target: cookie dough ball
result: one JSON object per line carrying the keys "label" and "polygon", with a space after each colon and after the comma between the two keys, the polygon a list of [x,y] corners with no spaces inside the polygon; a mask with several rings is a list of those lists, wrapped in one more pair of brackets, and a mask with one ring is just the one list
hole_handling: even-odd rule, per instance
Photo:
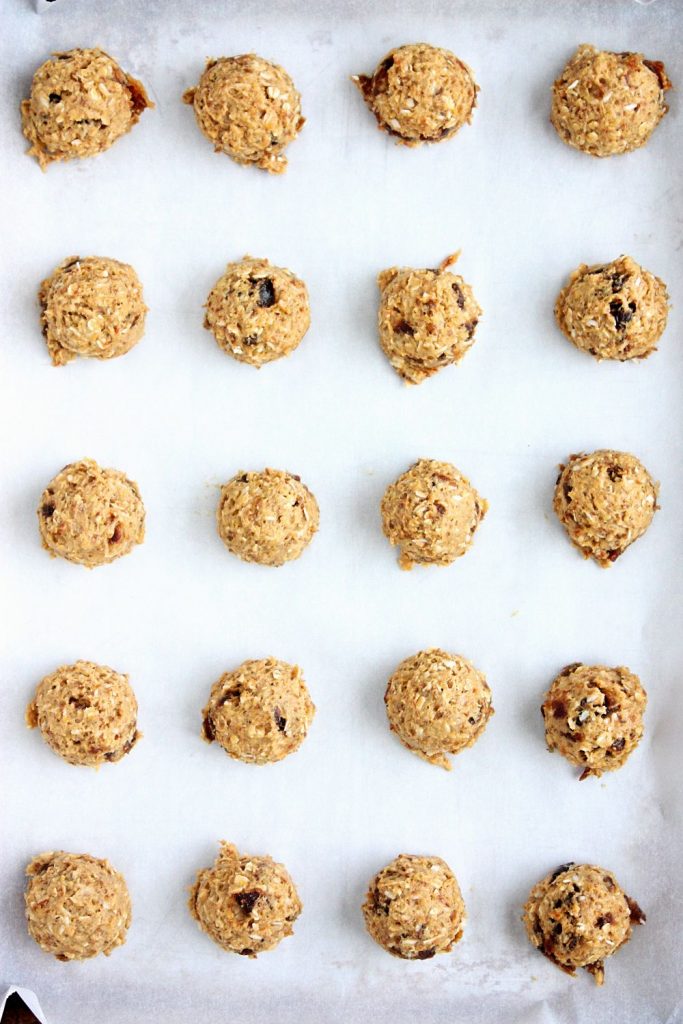
{"label": "cookie dough ball", "polygon": [[604,980],[604,961],[630,939],[633,925],[645,923],[645,916],[636,902],[623,892],[612,873],[600,867],[585,864],[577,865],[570,862],[561,866],[549,874],[532,889],[524,910],[523,919],[530,942],[550,960],[568,974],[574,975],[577,968],[585,968],[600,986]]}
{"label": "cookie dough ball", "polygon": [[183,102],[193,106],[199,129],[213,145],[216,152],[225,153],[239,164],[254,165],[272,173],[283,173],[288,161],[283,151],[297,136],[306,121],[301,112],[301,97],[288,73],[282,67],[253,54],[209,60],[197,87],[189,89],[183,94]]}
{"label": "cookie dough ball", "polygon": [[25,905],[29,933],[42,949],[62,961],[85,960],[102,953],[107,956],[117,947],[124,944],[131,919],[131,903],[125,880],[108,861],[87,855],[56,851],[37,855],[27,866],[26,873],[29,879],[25,894]]}
{"label": "cookie dough ball", "polygon": [[571,146],[597,157],[606,157],[631,151],[644,145],[668,109],[664,92],[672,87],[661,62],[647,60],[639,53],[599,51],[591,45],[582,44],[553,85],[551,121],[562,140]]}
{"label": "cookie dough ball", "polygon": [[204,326],[212,332],[220,347],[237,360],[257,367],[290,354],[299,346],[311,323],[307,286],[288,269],[271,266],[267,260],[245,256],[241,262],[231,263],[212,289],[207,300]]}
{"label": "cookie dough ball", "polygon": [[235,846],[222,841],[220,851],[213,866],[199,871],[189,898],[190,912],[204,932],[226,951],[254,958],[260,953],[274,949],[282,939],[293,933],[293,925],[301,912],[302,905],[293,881],[284,866],[265,856],[240,855]]}
{"label": "cookie dough ball", "polygon": [[429,960],[438,953],[447,953],[462,938],[466,909],[456,877],[442,858],[401,854],[385,867],[372,879],[362,909],[367,929],[372,938],[388,952],[397,957],[408,960]]}
{"label": "cookie dough ball", "polygon": [[46,743],[61,757],[70,764],[98,767],[107,762],[116,762],[131,750],[141,736],[137,729],[137,701],[127,676],[117,673],[113,669],[87,661],[79,661],[74,664],[61,667],[41,681],[26,712],[26,723],[31,728],[39,728]]}
{"label": "cookie dough ball", "polygon": [[393,546],[399,546],[399,566],[408,571],[415,564],[448,565],[467,552],[472,543],[475,531],[488,510],[488,502],[480,496],[467,479],[451,463],[421,459],[387,488],[381,503],[382,522],[384,534]]}
{"label": "cookie dough ball", "polygon": [[609,359],[622,361],[647,357],[653,352],[666,326],[668,314],[668,295],[664,282],[641,267],[628,256],[621,256],[609,264],[588,266],[583,264],[571,274],[569,282],[559,295],[555,307],[555,314],[558,325],[565,335],[576,347],[593,355],[598,360]]}
{"label": "cookie dough ball", "polygon": [[380,129],[395,137],[399,143],[409,146],[416,146],[424,142],[437,142],[455,135],[464,124],[470,123],[475,106],[478,89],[470,68],[450,51],[425,44],[409,44],[392,50],[385,56],[371,76],[357,75],[352,79],[361,92],[367,105],[374,115]]}
{"label": "cookie dough ball", "polygon": [[141,82],[126,74],[110,56],[98,48],[56,53],[38,68],[33,77],[30,97],[21,103],[22,129],[31,146],[27,153],[35,157],[44,170],[51,162],[98,155],[111,147],[118,138],[131,130],[145,109],[153,107]]}
{"label": "cookie dough ball", "polygon": [[93,459],[84,459],[68,465],[51,481],[43,492],[37,512],[43,547],[51,554],[90,568],[109,563],[128,553],[144,540],[145,509],[137,485],[118,470],[101,468]]}
{"label": "cookie dough ball", "polygon": [[608,567],[636,540],[646,532],[657,509],[658,484],[654,482],[645,467],[632,454],[610,450],[598,450],[592,453],[572,455],[566,466],[562,466],[556,485],[554,497],[554,510],[566,530],[570,540],[586,558],[591,557],[602,567]]}
{"label": "cookie dough ball", "polygon": [[240,472],[223,486],[217,511],[218,533],[230,551],[242,560],[270,566],[282,566],[285,562],[299,558],[312,539],[319,527],[319,509],[316,499],[298,476],[279,470],[267,468],[261,472]]}

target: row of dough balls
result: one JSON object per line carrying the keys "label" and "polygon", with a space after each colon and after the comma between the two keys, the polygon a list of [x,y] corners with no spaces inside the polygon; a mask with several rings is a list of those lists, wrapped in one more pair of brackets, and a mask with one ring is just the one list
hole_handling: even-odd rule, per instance
{"label": "row of dough balls", "polygon": [[[44,169],[51,162],[98,155],[131,129],[145,110],[153,106],[142,83],[126,74],[109,55],[97,48],[56,53],[35,71],[29,98],[21,103],[23,133],[31,144],[29,151]],[[646,60],[640,53],[602,51],[583,43],[570,60],[552,88],[551,121],[563,142],[592,155],[602,157],[628,152],[644,145],[668,109],[664,95],[671,85],[662,62]],[[199,128],[217,152],[226,154],[240,164],[253,165],[276,174],[286,170],[285,150],[304,125],[300,95],[285,69],[252,53],[209,60],[197,86],[184,92],[183,101],[193,107]],[[406,147],[451,139],[472,118],[479,90],[470,67],[448,50],[422,43],[401,46],[388,52],[372,74],[351,76],[380,128]]]}
{"label": "row of dough balls", "polygon": [[[106,859],[54,850],[37,856],[28,864],[25,903],[29,933],[41,948],[61,961],[85,960],[104,952],[106,956],[125,942],[132,915],[131,901],[125,879]],[[565,972],[573,976],[578,968],[585,968],[600,986],[604,978],[604,962],[631,938],[633,926],[644,923],[646,917],[636,902],[624,892],[611,872],[595,865],[569,863],[549,872],[531,891],[522,917],[530,943]],[[284,865],[267,856],[243,855],[231,843],[223,842],[213,866],[199,870],[190,891],[188,908],[202,931],[225,951],[251,958],[275,948],[292,930],[303,908],[296,886]],[[467,911],[458,881],[448,864],[439,857],[401,854],[373,876],[361,909],[369,935],[388,953],[405,960],[426,960],[451,951],[463,936]]]}
{"label": "row of dough balls", "polygon": [[[408,750],[434,765],[451,770],[449,758],[474,745],[494,712],[491,691],[484,674],[463,656],[432,647],[403,660],[389,679],[384,698],[389,727]],[[270,657],[245,661],[234,670],[224,673],[214,684],[202,713],[201,737],[208,743],[217,742],[230,757],[254,765],[276,763],[298,750],[305,739],[316,712],[300,667]],[[562,670],[548,689],[541,708],[548,750],[560,752],[571,764],[581,768],[581,780],[621,768],[636,747],[644,732],[643,717],[648,697],[637,676],[627,668],[575,663]],[[38,728],[49,747],[69,764],[94,767],[119,761],[132,750],[140,738],[137,701],[127,675],[87,660],[59,667],[40,682],[25,714],[28,727]]]}

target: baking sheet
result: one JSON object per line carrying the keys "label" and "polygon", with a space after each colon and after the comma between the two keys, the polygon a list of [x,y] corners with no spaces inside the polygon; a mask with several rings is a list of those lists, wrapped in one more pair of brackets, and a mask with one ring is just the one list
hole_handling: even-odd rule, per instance
{"label": "baking sheet", "polygon": [[[244,1024],[329,1020],[519,1022],[681,1020],[681,596],[682,185],[680,97],[646,148],[621,159],[594,161],[560,144],[548,122],[549,83],[582,41],[663,59],[675,84],[683,83],[682,11],[676,2],[381,3],[159,2],[59,0],[39,17],[28,0],[4,5],[0,134],[4,174],[0,381],[0,429],[2,433],[0,769],[0,983],[34,988],[51,1023],[216,1020]],[[100,44],[146,83],[158,107],[105,156],[42,173],[24,154],[17,109],[35,68],[51,50]],[[179,97],[199,76],[205,57],[253,50],[284,64],[302,92],[307,126],[292,147],[287,175],[274,179],[213,154]],[[431,266],[455,250],[485,312],[475,346],[462,364],[411,390],[394,375],[375,342],[376,272],[392,264]],[[606,987],[564,976],[530,948],[518,917],[529,889],[547,870],[569,859],[606,865],[647,911],[647,924],[607,967]],[[23,867],[35,852],[60,847],[109,857],[129,880],[135,915],[126,945],[107,959],[65,965],[48,958],[26,936],[22,905]],[[114,256],[137,267],[150,309],[144,341],[122,360],[51,367],[40,335],[35,291],[59,260],[74,253]],[[661,350],[643,365],[597,365],[567,344],[552,322],[553,299],[572,268],[626,251],[668,282],[674,306]],[[570,766],[545,751],[538,706],[555,672],[574,660],[629,664],[650,691],[644,740],[623,771],[579,785]],[[387,731],[382,698],[386,679],[401,658],[433,644],[464,653],[487,673],[497,713],[476,747],[457,758],[450,775],[411,756]],[[473,67],[482,90],[473,125],[443,145],[408,152],[380,135],[347,76],[371,69],[388,48],[415,39],[450,47]],[[243,659],[271,654],[302,664],[319,713],[302,750],[279,765],[257,768],[234,762],[199,741],[200,711],[213,679]],[[661,481],[661,508],[648,535],[606,573],[580,560],[550,512],[556,465],[571,452],[596,447],[632,449]],[[124,762],[95,773],[63,765],[22,722],[35,683],[55,666],[79,657],[129,672],[138,696],[144,740]],[[306,905],[293,937],[255,962],[225,955],[197,930],[185,907],[185,888],[215,854],[219,837],[286,862]],[[87,454],[138,479],[148,511],[148,540],[128,558],[93,572],[50,559],[40,550],[34,512],[42,488],[61,466]],[[309,283],[314,324],[294,357],[256,372],[225,357],[202,326],[202,302],[226,263],[247,252],[291,267]],[[386,485],[420,456],[453,460],[491,503],[471,553],[447,570],[400,572],[379,527],[378,503]],[[391,959],[365,935],[359,907],[371,874],[401,851],[440,854],[453,866],[470,911],[464,939],[451,955],[413,964]],[[320,499],[321,531],[302,559],[276,571],[240,563],[224,550],[213,528],[218,485],[238,470],[268,465],[297,471]]]}

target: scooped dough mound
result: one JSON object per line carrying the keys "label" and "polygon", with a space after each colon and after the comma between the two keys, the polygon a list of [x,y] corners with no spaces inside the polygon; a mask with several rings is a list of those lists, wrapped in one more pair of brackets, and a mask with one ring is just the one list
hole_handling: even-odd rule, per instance
{"label": "scooped dough mound", "polygon": [[547,693],[541,710],[544,718],[546,743],[550,751],[558,751],[572,764],[582,768],[581,780],[621,768],[643,735],[643,715],[647,701],[647,695],[637,676],[624,667],[589,666],[577,663],[567,667],[557,676]]}
{"label": "scooped dough mound", "polygon": [[40,682],[26,713],[27,725],[31,728],[39,727],[45,742],[60,756],[70,764],[94,766],[118,761],[131,750],[141,736],[137,729],[137,701],[127,676],[119,674],[110,668],[87,661],[79,661],[74,664],[61,667]]}
{"label": "scooped dough mound", "polygon": [[553,86],[551,121],[563,142],[594,156],[606,157],[631,151],[644,145],[668,109],[664,94],[671,86],[662,62],[645,60],[642,54],[599,51],[591,45],[584,44],[579,47]]}
{"label": "scooped dough mound", "polygon": [[245,256],[243,261],[229,264],[208,296],[204,326],[212,332],[220,347],[237,360],[257,367],[290,354],[299,346],[311,323],[307,286],[288,269],[271,266],[267,260]]}
{"label": "scooped dough mound", "polygon": [[406,960],[429,960],[438,953],[447,953],[462,938],[466,909],[456,877],[444,861],[437,857],[401,854],[385,867],[372,879],[362,909],[367,929],[372,938],[390,954]]}
{"label": "scooped dough mound", "polygon": [[256,857],[239,854],[235,846],[221,841],[221,848],[213,867],[200,870],[191,891],[189,902],[190,911],[202,930],[226,951],[254,958],[259,954],[275,948],[282,939],[292,934],[294,924],[303,907],[293,882],[285,867],[268,857]]}
{"label": "scooped dough mound", "polygon": [[658,507],[657,502],[658,487],[644,466],[632,454],[610,450],[598,450],[592,453],[572,455],[566,466],[562,466],[556,485],[554,497],[554,510],[566,530],[570,540],[586,558],[591,557],[602,567],[608,567],[636,540],[646,532]]}
{"label": "scooped dough mound", "polygon": [[641,267],[628,256],[621,256],[609,264],[588,266],[583,264],[571,274],[569,282],[559,294],[555,307],[555,314],[558,325],[569,340],[578,348],[591,354],[599,360],[609,359],[622,361],[647,357],[653,352],[666,326],[668,314],[668,295],[664,282]]}
{"label": "scooped dough mound", "polygon": [[385,694],[385,702],[390,728],[407,748],[429,762],[449,770],[453,767],[447,755],[454,755],[473,745],[483,731],[493,712],[491,692],[484,675],[464,657],[436,648],[420,652],[404,660],[390,678]]}
{"label": "scooped dough mound", "polygon": [[394,369],[408,383],[417,385],[446,366],[459,362],[474,342],[475,330],[482,312],[469,285],[460,277],[447,269],[458,258],[457,254],[449,257],[436,269],[391,268],[380,273],[377,278],[381,294],[378,321],[380,344]]}
{"label": "scooped dough mound", "polygon": [[422,43],[405,45],[390,51],[382,60],[371,76],[357,75],[352,79],[361,92],[367,105],[374,115],[380,129],[395,137],[399,143],[414,147],[424,142],[437,142],[455,135],[464,124],[470,123],[475,106],[478,87],[468,66],[448,50]]}
{"label": "scooped dough mound", "polygon": [[67,258],[40,286],[39,295],[42,329],[54,366],[64,365],[77,356],[110,359],[127,353],[143,337],[146,311],[141,285],[133,267],[107,257]]}
{"label": "scooped dough mound", "polygon": [[94,460],[87,458],[66,466],[48,485],[44,491],[37,511],[43,547],[53,556],[58,556],[90,568],[111,562],[128,553],[144,540],[145,509],[137,485],[118,470],[101,468]]}
{"label": "scooped dough mound", "polygon": [[186,90],[182,100],[193,107],[200,130],[213,145],[216,152],[223,152],[240,164],[257,166],[272,173],[283,173],[288,161],[283,151],[297,136],[306,121],[301,112],[301,97],[288,73],[282,67],[253,54],[209,60],[197,87]]}
{"label": "scooped dough mound", "polygon": [[221,538],[232,553],[243,560],[270,566],[282,566],[285,562],[299,558],[318,530],[319,522],[319,508],[315,498],[298,476],[279,470],[267,468],[261,472],[240,472],[223,486],[217,511],[218,531]]}
{"label": "scooped dough mound", "polygon": [[26,873],[29,879],[25,894],[25,905],[29,933],[42,949],[62,961],[85,960],[102,953],[108,956],[114,948],[124,944],[131,919],[131,903],[125,880],[108,861],[87,855],[56,851],[37,855],[27,866]]}
{"label": "scooped dough mound", "polygon": [[98,48],[56,53],[38,68],[33,77],[30,98],[21,102],[22,131],[31,144],[28,154],[35,157],[44,170],[51,162],[98,155],[106,150],[120,137],[131,130],[145,109],[153,107],[141,82],[126,74],[110,56]]}
{"label": "scooped dough mound", "polygon": [[645,923],[645,916],[636,902],[624,893],[611,872],[593,865],[567,863],[549,874],[534,887],[524,908],[523,919],[530,942],[549,959],[568,974],[574,975],[577,968],[585,968],[600,986],[604,980],[604,961],[630,939],[633,925]]}
{"label": "scooped dough mound", "polygon": [[416,564],[448,565],[467,551],[472,543],[475,532],[489,506],[454,465],[422,458],[387,488],[381,503],[381,513],[384,533],[392,545],[399,547],[399,566],[408,571]]}

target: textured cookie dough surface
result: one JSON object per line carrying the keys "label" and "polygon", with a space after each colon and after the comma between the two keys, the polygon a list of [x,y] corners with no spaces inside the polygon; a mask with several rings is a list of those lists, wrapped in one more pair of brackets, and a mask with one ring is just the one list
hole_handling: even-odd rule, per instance
{"label": "textured cookie dough surface", "polygon": [[421,459],[387,488],[381,503],[381,514],[384,534],[393,546],[399,546],[399,567],[408,570],[415,564],[448,565],[467,551],[472,543],[475,532],[489,506],[454,465],[446,462]]}
{"label": "textured cookie dough surface", "polygon": [[51,481],[43,492],[37,512],[43,546],[50,554],[90,568],[111,562],[128,553],[144,540],[145,509],[137,486],[118,470],[101,468],[93,459],[84,459],[68,465]]}
{"label": "textured cookie dough surface", "polygon": [[50,276],[42,282],[39,292],[42,330],[54,365],[64,365],[77,356],[110,359],[127,353],[143,337],[146,311],[141,285],[133,267],[110,258],[74,256],[62,262]]}
{"label": "textured cookie dough surface", "polygon": [[319,508],[315,498],[298,476],[279,470],[267,468],[261,472],[240,472],[223,486],[217,512],[218,533],[231,552],[243,560],[270,566],[279,566],[300,556],[318,530],[319,522]]}
{"label": "textured cookie dough surface", "polygon": [[204,326],[212,332],[220,347],[237,360],[257,367],[290,354],[297,348],[309,328],[310,320],[309,300],[306,285],[288,269],[271,266],[267,260],[245,256],[241,262],[228,264],[225,272],[215,284],[207,299]]}
{"label": "textured cookie dough surface", "polygon": [[566,667],[554,680],[546,695],[541,711],[544,719],[546,744],[549,750],[559,752],[572,764],[582,768],[581,779],[621,768],[643,735],[643,715],[647,701],[647,695],[637,676],[624,667],[589,666],[577,663]]}
{"label": "textured cookie dough surface", "polygon": [[582,44],[553,85],[551,121],[563,142],[596,157],[606,157],[631,151],[644,145],[668,109],[664,94],[671,86],[662,62],[645,60],[642,54],[599,51],[591,45]]}
{"label": "textured cookie dough surface", "polygon": [[136,124],[145,109],[153,107],[141,82],[126,74],[110,56],[97,48],[56,53],[38,68],[33,77],[30,98],[21,102],[22,131],[31,144],[28,154],[36,158],[43,170],[53,161],[95,156],[103,152]]}
{"label": "textured cookie dough surface", "polygon": [[217,152],[225,153],[239,164],[254,165],[272,173],[283,173],[288,161],[283,151],[297,136],[305,122],[301,109],[301,97],[288,73],[281,67],[254,54],[209,60],[197,86],[185,91],[183,101],[193,107],[199,128]]}
{"label": "textured cookie dough surface", "polygon": [[475,331],[482,312],[469,285],[462,278],[447,269],[458,259],[456,254],[449,257],[436,269],[391,268],[378,274],[378,285],[381,293],[378,322],[380,344],[394,369],[408,383],[417,385],[446,366],[459,362],[475,341]]}
{"label": "textured cookie dough surface", "polygon": [[357,75],[352,79],[361,92],[367,105],[374,115],[380,128],[396,138],[397,142],[414,147],[424,142],[437,142],[455,135],[462,126],[471,121],[478,90],[472,72],[468,66],[448,50],[421,43],[407,45],[391,50],[382,60],[371,76]]}
{"label": "textured cookie dough surface", "polygon": [[131,919],[131,902],[124,878],[108,861],[87,855],[56,851],[37,855],[27,866],[26,873],[29,879],[25,893],[25,906],[29,933],[42,949],[62,961],[85,960],[102,953],[108,956],[116,947],[124,944]]}
{"label": "textured cookie dough surface", "polygon": [[556,485],[554,497],[554,509],[571,541],[586,558],[591,557],[602,567],[609,567],[631,544],[646,532],[658,507],[657,502],[658,487],[644,466],[633,454],[609,450],[598,450],[592,453],[572,455],[566,466],[562,466]]}
{"label": "textured cookie dough surface", "polygon": [[441,858],[401,854],[385,867],[372,879],[362,909],[367,929],[372,938],[388,952],[397,957],[409,960],[428,960],[439,953],[448,953],[462,937],[466,913],[464,901],[455,875]]}
{"label": "textured cookie dough surface", "polygon": [[282,939],[292,934],[294,924],[303,907],[293,882],[285,867],[266,856],[240,855],[235,846],[222,841],[220,851],[213,866],[199,871],[189,898],[190,912],[201,928],[224,950],[253,958],[259,954],[275,948]]}
{"label": "textured cookie dough surface", "polygon": [[645,916],[636,902],[624,893],[611,872],[593,865],[567,863],[552,871],[534,887],[524,908],[523,919],[530,942],[549,959],[568,974],[574,975],[577,968],[585,968],[600,986],[604,980],[604,961],[630,939],[633,925],[645,923]]}
{"label": "textured cookie dough surface", "polygon": [[579,349],[589,353],[599,360],[609,359],[622,361],[646,357],[654,351],[667,323],[668,311],[668,295],[664,282],[640,266],[628,256],[621,256],[609,264],[588,266],[583,264],[571,274],[569,282],[559,294],[555,307],[556,321],[566,337]]}

